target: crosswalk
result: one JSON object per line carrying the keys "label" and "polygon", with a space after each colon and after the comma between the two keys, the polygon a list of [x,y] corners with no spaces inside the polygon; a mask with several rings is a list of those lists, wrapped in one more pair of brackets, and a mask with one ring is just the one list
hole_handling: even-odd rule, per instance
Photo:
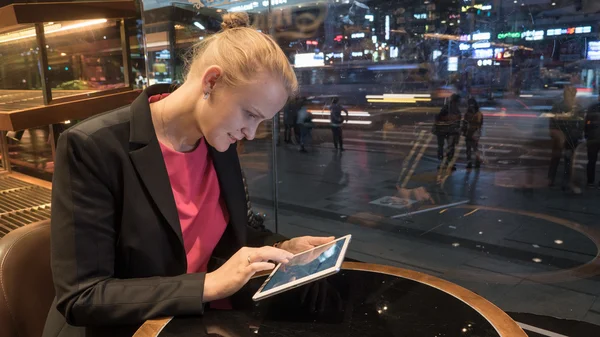
{"label": "crosswalk", "polygon": [[[519,125],[501,124],[491,123],[485,127],[480,142],[480,151],[485,162],[489,164],[511,164],[531,166],[548,165],[552,152],[550,138],[546,121],[535,120],[531,121],[519,121]],[[351,130],[345,131],[344,141],[348,149],[388,152],[407,153],[412,147],[424,148],[424,157],[437,158],[437,138],[431,134],[431,123],[418,123],[420,124],[396,127],[390,130],[359,131]],[[576,150],[575,165],[580,168],[587,163],[587,152],[585,144],[580,144]],[[466,161],[466,149],[464,137],[462,137],[457,147],[458,163]],[[327,139],[323,139],[322,145],[327,147]],[[419,138],[420,133],[426,134],[428,136]]]}

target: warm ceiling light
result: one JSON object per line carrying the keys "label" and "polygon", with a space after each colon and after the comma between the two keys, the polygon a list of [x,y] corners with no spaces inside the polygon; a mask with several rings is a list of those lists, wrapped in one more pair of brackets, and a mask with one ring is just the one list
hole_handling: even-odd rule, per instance
{"label": "warm ceiling light", "polygon": [[[105,19],[98,19],[94,20],[89,20],[82,22],[70,25],[63,26],[63,25],[59,23],[57,24],[51,23],[44,27],[45,35],[49,35],[53,33],[75,29],[103,23],[105,23],[109,20]],[[36,36],[35,30],[36,29],[33,28],[24,30],[7,34],[0,36],[0,43],[3,43],[22,39],[34,37]]]}

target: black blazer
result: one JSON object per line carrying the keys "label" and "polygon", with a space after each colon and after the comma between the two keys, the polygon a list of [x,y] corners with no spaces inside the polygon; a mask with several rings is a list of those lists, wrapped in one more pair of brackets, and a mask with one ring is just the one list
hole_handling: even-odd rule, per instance
{"label": "black blazer", "polygon": [[[52,269],[56,292],[56,299],[49,313],[43,337],[100,336],[130,336],[145,320],[161,316],[196,315],[203,313],[204,273],[186,274],[187,264],[178,214],[165,165],[153,125],[148,100],[149,96],[170,91],[169,85],[157,85],[148,88],[129,106],[96,116],[78,124],[63,133],[58,140],[53,181],[51,233],[52,245]],[[247,205],[240,164],[234,143],[224,154],[209,147],[224,199],[230,215],[230,221],[214,252],[209,270],[213,270],[242,246],[270,245],[284,238],[263,229],[248,226]]]}

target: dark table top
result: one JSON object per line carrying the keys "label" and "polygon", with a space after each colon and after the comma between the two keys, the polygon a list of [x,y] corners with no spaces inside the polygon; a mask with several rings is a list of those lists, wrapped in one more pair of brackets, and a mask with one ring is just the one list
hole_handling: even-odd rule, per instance
{"label": "dark table top", "polygon": [[477,295],[452,283],[423,274],[397,268],[357,263],[344,263],[344,269],[337,274],[316,282],[258,302],[254,302],[250,299],[266,277],[254,278],[232,300],[210,305],[202,317],[180,317],[147,322],[134,337],[182,337],[219,336],[234,337],[257,336],[323,336],[327,337],[348,336],[473,336],[483,337],[508,336],[513,337],[526,336],[514,321],[499,309]]}

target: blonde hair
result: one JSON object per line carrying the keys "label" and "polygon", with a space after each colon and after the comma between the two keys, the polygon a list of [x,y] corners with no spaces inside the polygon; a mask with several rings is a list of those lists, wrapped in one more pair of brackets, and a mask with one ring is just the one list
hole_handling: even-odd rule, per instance
{"label": "blonde hair", "polygon": [[249,16],[242,12],[223,14],[222,30],[195,44],[187,58],[188,62],[188,71],[186,77],[193,76],[199,76],[209,65],[218,65],[223,69],[223,73],[217,82],[233,87],[248,83],[260,72],[265,72],[281,80],[289,96],[294,96],[298,89],[298,83],[294,72],[286,56],[274,40],[269,36],[249,27]]}

